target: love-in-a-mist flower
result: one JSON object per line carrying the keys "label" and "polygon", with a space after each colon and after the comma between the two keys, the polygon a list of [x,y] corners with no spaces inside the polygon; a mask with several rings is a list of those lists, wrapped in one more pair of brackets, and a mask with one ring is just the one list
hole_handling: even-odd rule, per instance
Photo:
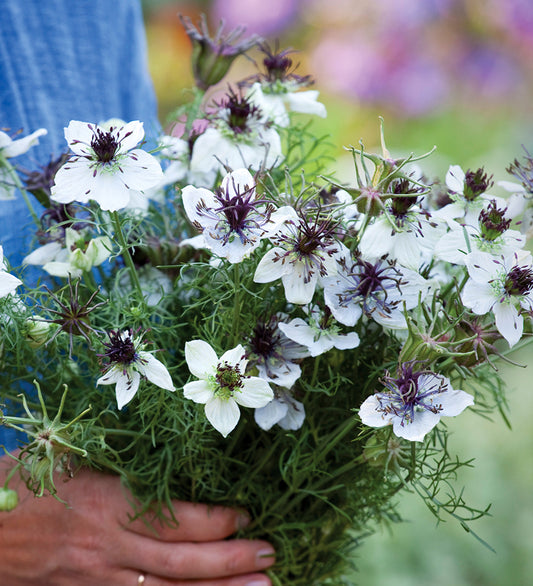
{"label": "love-in-a-mist flower", "polygon": [[429,284],[418,272],[399,266],[396,263],[385,258],[373,263],[357,257],[353,259],[348,255],[340,261],[337,275],[324,281],[324,298],[335,319],[344,325],[353,326],[363,314],[386,327],[394,329],[402,329],[406,327],[404,308],[408,310],[414,308],[429,292]]}
{"label": "love-in-a-mist flower", "polygon": [[497,208],[497,201],[492,200],[486,209],[482,209],[479,215],[477,225],[462,225],[452,220],[447,221],[451,230],[443,235],[435,247],[435,256],[439,259],[456,264],[465,265],[467,253],[476,251],[485,252],[493,256],[508,256],[525,246],[526,236],[516,230],[510,229],[511,221],[506,215],[506,209]]}
{"label": "love-in-a-mist flower", "polygon": [[114,211],[127,207],[131,199],[138,197],[139,193],[156,186],[163,181],[163,172],[157,159],[142,149],[135,148],[144,137],[143,122],[135,121],[121,124],[118,120],[116,125],[99,125],[73,120],[65,130],[65,137],[73,153],[69,161],[57,171],[52,189],[51,199],[61,203],[79,202],[84,204],[94,199],[102,210]]}
{"label": "love-in-a-mist flower", "polygon": [[266,42],[259,46],[264,55],[262,62],[265,72],[252,77],[251,81],[254,81],[247,95],[252,102],[261,108],[264,116],[272,120],[279,126],[285,127],[289,125],[290,120],[288,115],[288,111],[310,114],[325,118],[327,114],[325,106],[317,100],[320,92],[313,90],[299,91],[313,83],[311,76],[301,76],[294,73],[293,62],[289,55],[292,49],[274,52]]}
{"label": "love-in-a-mist flower", "polygon": [[5,270],[6,264],[4,258],[3,252],[3,248],[0,244],[0,297],[4,297],[14,292],[18,286],[22,284],[22,281],[16,277],[12,275]]}
{"label": "love-in-a-mist flower", "polygon": [[393,190],[394,195],[385,201],[383,211],[368,224],[363,232],[358,246],[363,258],[375,261],[386,255],[400,264],[413,270],[418,270],[423,262],[430,260],[435,244],[445,229],[444,225],[432,219],[429,212],[423,209],[418,203],[421,188],[412,186],[407,180],[403,179],[395,182]]}
{"label": "love-in-a-mist flower", "polygon": [[309,309],[304,306],[304,310],[308,313],[307,321],[301,318],[294,318],[289,323],[279,322],[279,329],[290,339],[308,348],[310,355],[314,357],[326,352],[333,348],[342,349],[351,349],[357,347],[360,342],[359,335],[355,332],[344,333],[336,322],[332,317],[331,311],[327,307],[322,311],[318,306],[314,306]]}
{"label": "love-in-a-mist flower", "polygon": [[506,202],[501,198],[495,198],[486,194],[487,190],[494,184],[482,167],[474,171],[468,169],[465,173],[461,167],[457,165],[451,165],[446,175],[445,181],[449,191],[449,197],[453,201],[432,214],[436,217],[444,219],[458,219],[460,223],[475,224],[482,209],[487,206],[491,199],[496,199],[499,205],[504,207]]}
{"label": "love-in-a-mist flower", "polygon": [[280,321],[286,316],[279,314],[271,317],[267,320],[258,321],[247,343],[247,357],[252,365],[257,368],[260,377],[281,387],[290,389],[301,375],[301,369],[299,362],[310,354],[307,347],[287,337],[279,327]]}
{"label": "love-in-a-mist flower", "polygon": [[69,275],[77,277],[97,266],[101,265],[112,253],[112,243],[109,237],[105,236],[92,238],[86,231],[78,231],[68,227],[65,231],[65,244],[58,241],[50,242],[38,248],[24,258],[24,264],[35,265],[42,265],[44,270],[52,276],[65,277]]}
{"label": "love-in-a-mist flower", "polygon": [[270,169],[281,164],[283,157],[280,137],[272,123],[264,119],[259,108],[251,103],[248,99],[237,93],[230,93],[223,102],[218,105],[219,110],[211,120],[211,126],[196,139],[193,146],[190,164],[190,171],[195,175],[199,173],[208,173],[213,170],[224,174],[229,169],[247,168],[256,171],[263,169]]}
{"label": "love-in-a-mist flower", "polygon": [[47,134],[47,129],[41,128],[22,138],[11,138],[6,132],[0,131],[0,157],[7,158],[11,158],[19,156],[25,153],[33,146],[39,143],[39,137]]}
{"label": "love-in-a-mist flower", "polygon": [[454,390],[448,378],[436,373],[427,371],[414,371],[412,363],[401,364],[397,379],[386,375],[381,381],[388,391],[377,393],[368,397],[360,407],[359,414],[363,424],[373,427],[381,427],[392,424],[394,435],[410,441],[423,441],[425,435],[435,427],[443,416],[457,416],[467,407],[474,404],[474,400],[471,395],[461,390]]}
{"label": "love-in-a-mist flower", "polygon": [[240,418],[239,406],[256,408],[264,406],[274,398],[274,394],[268,383],[259,377],[245,375],[247,361],[244,348],[240,345],[225,352],[219,359],[213,348],[206,342],[202,340],[195,340],[185,343],[185,355],[188,367],[192,374],[200,380],[185,383],[184,390],[184,396],[198,403],[205,404],[205,414],[209,422],[225,437],[234,429]]}
{"label": "love-in-a-mist flower", "polygon": [[182,191],[183,204],[188,217],[196,228],[202,232],[205,242],[204,246],[212,250],[219,257],[225,258],[232,263],[239,263],[258,246],[263,238],[276,229],[280,222],[293,217],[294,213],[291,207],[284,207],[277,210],[273,204],[257,195],[253,176],[245,169],[238,169],[225,176],[219,189],[213,193],[209,190],[188,185]]}
{"label": "love-in-a-mist flower", "polygon": [[337,271],[338,262],[347,249],[337,239],[338,224],[332,218],[322,218],[317,214],[310,218],[300,215],[283,223],[277,232],[269,238],[275,246],[267,252],[258,265],[253,280],[258,283],[265,283],[281,279],[283,284],[287,302],[305,305],[311,302],[316,288],[326,277],[334,275]]}
{"label": "love-in-a-mist flower", "polygon": [[146,345],[142,339],[142,335],[135,336],[132,329],[108,332],[109,342],[104,343],[106,350],[101,356],[106,362],[103,376],[97,380],[97,385],[115,385],[116,398],[119,410],[131,401],[139,389],[141,377],[147,379],[158,387],[171,391],[175,390],[170,374],[164,364],[155,358],[152,353],[145,350]]}
{"label": "love-in-a-mist flower", "polygon": [[496,258],[486,253],[474,252],[466,256],[466,264],[470,278],[467,282],[461,294],[461,298],[464,305],[478,315],[485,315],[492,312],[495,318],[495,324],[498,330],[512,348],[523,335],[523,312],[531,313],[533,309],[533,259],[531,255],[523,250],[507,257]]}

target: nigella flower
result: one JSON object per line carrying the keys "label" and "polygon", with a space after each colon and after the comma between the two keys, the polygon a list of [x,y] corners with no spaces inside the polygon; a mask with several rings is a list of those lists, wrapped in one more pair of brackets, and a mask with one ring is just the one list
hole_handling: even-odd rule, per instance
{"label": "nigella flower", "polygon": [[527,238],[519,232],[510,228],[511,220],[506,217],[506,209],[498,209],[496,200],[491,200],[487,208],[480,211],[477,225],[462,225],[451,220],[448,221],[451,230],[441,237],[435,248],[435,256],[444,261],[456,264],[464,265],[469,252],[479,251],[488,253],[493,256],[507,256],[524,247]]}
{"label": "nigella flower", "polygon": [[106,351],[100,356],[108,361],[104,366],[104,375],[98,379],[96,385],[106,385],[115,384],[116,398],[119,409],[129,403],[138,391],[141,377],[145,378],[157,386],[170,391],[175,391],[171,377],[166,367],[149,352],[145,350],[145,345],[142,341],[142,336],[135,337],[131,328],[121,331],[112,331],[108,333],[109,342],[104,343]]}
{"label": "nigella flower", "polygon": [[196,139],[193,146],[190,164],[190,172],[195,175],[199,173],[209,173],[213,170],[223,173],[229,169],[247,168],[257,171],[264,168],[269,169],[280,164],[283,159],[280,136],[273,126],[265,120],[259,108],[251,103],[248,98],[236,93],[232,92],[218,105],[218,112],[211,121],[212,125]]}
{"label": "nigella flower", "polygon": [[305,305],[311,302],[316,288],[326,277],[334,275],[337,271],[338,261],[346,249],[337,239],[338,224],[332,218],[322,218],[318,212],[313,218],[308,218],[301,214],[292,220],[287,220],[270,239],[274,245],[264,256],[257,267],[254,276],[254,281],[260,283],[267,283],[281,278],[284,288],[286,298],[288,302]]}
{"label": "nigella flower", "polygon": [[290,339],[308,348],[310,355],[314,357],[326,352],[333,348],[344,349],[351,349],[357,347],[360,342],[358,334],[354,332],[347,333],[343,333],[337,324],[332,318],[331,310],[327,306],[323,312],[318,306],[314,306],[309,309],[303,308],[309,314],[306,322],[303,318],[294,318],[289,323],[279,322],[279,329]]}
{"label": "nigella flower", "polygon": [[25,153],[33,146],[39,143],[39,137],[47,134],[47,129],[41,128],[22,138],[16,139],[11,138],[7,133],[0,131],[0,158],[11,158],[19,156]]}
{"label": "nigella flower", "polygon": [[272,389],[266,381],[258,377],[245,375],[247,360],[245,356],[244,348],[240,345],[225,352],[219,359],[214,350],[207,342],[200,340],[196,340],[185,343],[185,355],[188,366],[192,374],[200,380],[190,382],[184,385],[184,396],[198,403],[205,404],[205,414],[210,423],[225,437],[233,430],[239,421],[240,415],[239,405],[246,407],[262,407],[271,401],[274,397]]}
{"label": "nigella flower", "polygon": [[339,270],[336,276],[326,280],[324,287],[325,301],[337,321],[348,326],[353,326],[363,314],[384,326],[389,328],[400,329],[407,327],[403,313],[404,309],[413,309],[427,294],[430,286],[420,274],[407,268],[397,266],[395,262],[383,258],[374,263],[358,258],[352,259],[346,255],[339,263]]}
{"label": "nigella flower", "polygon": [[206,90],[220,82],[225,76],[236,58],[245,53],[258,43],[259,37],[254,35],[247,39],[239,41],[245,29],[241,27],[236,28],[226,35],[223,34],[224,23],[221,22],[214,38],[210,37],[205,16],[201,16],[200,25],[198,29],[193,25],[191,19],[180,15],[180,19],[193,45],[192,63],[193,73],[196,85],[202,90]]}
{"label": "nigella flower", "polygon": [[144,137],[143,123],[136,121],[114,125],[98,125],[72,120],[65,130],[65,137],[74,154],[56,173],[51,199],[61,203],[79,202],[86,203],[91,199],[96,201],[102,210],[114,211],[127,207],[131,199],[139,198],[139,193],[158,185],[163,180],[163,173],[157,159],[141,149],[134,148]]}
{"label": "nigella flower", "polygon": [[471,224],[476,222],[480,212],[488,203],[487,199],[496,199],[499,205],[504,207],[505,203],[502,198],[494,198],[494,196],[489,196],[485,193],[493,184],[491,177],[488,176],[482,167],[474,171],[468,169],[465,173],[459,165],[451,165],[446,175],[445,181],[449,191],[449,195],[452,201],[432,215],[442,218],[446,220],[458,218],[461,223]]}
{"label": "nigella flower", "polygon": [[183,205],[189,218],[196,228],[202,232],[206,247],[214,251],[217,256],[225,258],[232,263],[239,263],[253,251],[260,244],[261,239],[277,228],[278,224],[284,220],[292,217],[292,208],[284,207],[277,210],[273,204],[257,195],[254,179],[247,169],[238,169],[225,176],[219,189],[213,193],[205,189],[187,185],[182,192]]}
{"label": "nigella flower", "polygon": [[0,297],[4,297],[14,292],[18,286],[23,283],[16,277],[12,275],[5,270],[6,266],[3,254],[3,248],[0,244]]}
{"label": "nigella flower", "polygon": [[532,313],[533,309],[533,260],[532,255],[524,251],[519,251],[507,257],[503,256],[497,259],[488,254],[480,252],[473,252],[466,257],[466,264],[470,278],[462,291],[461,298],[464,305],[478,315],[484,315],[490,312],[494,314],[496,327],[512,348],[520,339],[523,332],[523,319],[522,312]]}
{"label": "nigella flower", "polygon": [[444,225],[440,225],[431,218],[430,213],[418,206],[418,200],[420,189],[416,187],[410,187],[409,181],[405,179],[394,183],[394,195],[384,202],[384,211],[369,224],[363,232],[359,245],[359,250],[363,258],[374,261],[386,255],[393,260],[397,260],[399,264],[417,271],[422,263],[430,258],[436,242],[444,230]]}
{"label": "nigella flower", "polygon": [[265,321],[258,321],[247,343],[247,356],[250,361],[250,365],[258,369],[260,377],[281,387],[290,389],[301,375],[301,368],[298,363],[305,357],[309,356],[308,348],[288,338],[279,327],[280,321],[283,315],[276,315]]}
{"label": "nigella flower", "polygon": [[311,114],[325,118],[327,114],[325,106],[317,100],[319,92],[315,90],[298,91],[314,83],[310,76],[301,76],[294,73],[292,60],[289,56],[292,50],[273,51],[267,43],[261,43],[260,48],[265,56],[262,62],[266,72],[253,76],[254,82],[247,95],[253,103],[259,106],[265,116],[271,119],[278,125],[284,127],[289,125],[288,111]]}
{"label": "nigella flower", "polygon": [[386,375],[381,382],[389,391],[376,393],[367,398],[360,407],[359,414],[363,424],[373,427],[381,427],[392,424],[394,435],[410,441],[422,441],[427,433],[435,427],[442,416],[457,416],[467,407],[474,404],[473,396],[461,390],[454,390],[447,377],[428,371],[413,371],[413,363],[406,363],[401,365],[398,379]]}

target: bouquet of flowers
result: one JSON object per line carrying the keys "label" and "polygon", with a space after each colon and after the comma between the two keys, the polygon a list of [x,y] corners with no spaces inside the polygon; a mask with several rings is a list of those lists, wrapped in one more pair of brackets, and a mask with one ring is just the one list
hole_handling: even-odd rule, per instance
{"label": "bouquet of flowers", "polygon": [[[35,245],[18,271],[3,261],[0,279],[2,424],[27,433],[12,474],[20,473],[35,495],[56,494],[57,477],[86,466],[118,474],[139,501],[133,516],[155,507],[172,524],[172,498],[246,507],[254,519],[243,535],[268,538],[277,549],[277,563],[269,573],[274,584],[299,586],[347,584],[351,553],[376,521],[398,520],[393,497],[401,490],[416,490],[438,518],[451,514],[465,527],[486,511],[467,505],[453,483],[457,469],[467,464],[448,452],[445,418],[459,416],[468,406],[483,415],[505,411],[504,385],[494,365],[531,330],[533,258],[525,248],[527,234],[516,229],[520,216],[527,216],[533,184],[533,160],[528,154],[508,167],[519,182],[501,182],[509,197],[492,196],[493,179],[482,169],[465,171],[453,164],[443,181],[429,178],[422,168],[426,155],[395,158],[382,142],[381,154],[367,153],[362,144],[347,147],[354,160],[353,182],[343,185],[334,177],[336,149],[312,133],[312,116],[327,116],[309,77],[296,74],[289,50],[275,50],[256,37],[242,42],[236,34],[209,37],[204,21],[199,31],[185,18],[184,24],[193,44],[194,98],[176,111],[176,124],[151,153],[143,148],[144,129],[141,121],[71,121],[64,133],[70,152],[21,180],[11,160],[37,141],[42,129],[18,141],[0,132],[2,196],[13,197],[16,186],[32,210],[31,193],[45,210],[36,219]],[[233,60],[256,45],[262,54],[258,74],[234,86],[219,100],[206,99],[206,92],[224,78]],[[4,509],[17,505],[6,483],[1,495]],[[35,285],[27,275],[29,266],[41,276]]]}

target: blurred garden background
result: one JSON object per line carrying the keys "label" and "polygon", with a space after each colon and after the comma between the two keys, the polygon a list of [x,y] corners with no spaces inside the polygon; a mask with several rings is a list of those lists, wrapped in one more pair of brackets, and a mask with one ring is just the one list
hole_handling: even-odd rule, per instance
{"label": "blurred garden background", "polygon": [[[312,121],[317,134],[326,135],[337,148],[338,177],[347,182],[353,181],[353,163],[342,147],[363,140],[367,150],[379,149],[379,116],[384,117],[387,145],[393,156],[427,152],[436,144],[438,148],[428,161],[430,170],[443,177],[450,163],[473,169],[483,166],[495,181],[511,179],[504,170],[516,157],[522,158],[524,147],[533,153],[533,3],[529,0],[223,0],[200,1],[144,0],[150,66],[160,107],[160,119],[164,125],[171,114],[187,97],[183,89],[192,86],[189,40],[179,22],[178,13],[190,16],[195,24],[204,12],[214,32],[223,17],[227,30],[240,25],[282,48],[291,47],[299,51],[292,56],[301,75],[312,74],[329,117]],[[508,383],[510,431],[500,417],[489,423],[471,411],[447,424],[453,432],[451,450],[465,459],[474,459],[473,468],[463,470],[456,487],[465,486],[465,500],[480,509],[492,503],[491,516],[473,523],[473,529],[497,551],[493,554],[452,520],[438,526],[417,495],[404,494],[398,507],[405,522],[393,526],[392,532],[380,527],[359,551],[357,562],[360,572],[353,579],[363,586],[482,586],[526,586],[533,583],[533,373],[533,346],[514,352],[511,358],[528,368],[503,367]],[[229,79],[240,79],[255,72],[253,63],[241,57],[234,66]]]}

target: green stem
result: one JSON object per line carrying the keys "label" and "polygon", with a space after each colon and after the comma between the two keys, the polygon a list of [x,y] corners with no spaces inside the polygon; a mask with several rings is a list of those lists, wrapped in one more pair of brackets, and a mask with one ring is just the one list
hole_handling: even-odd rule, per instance
{"label": "green stem", "polygon": [[234,347],[238,342],[239,337],[240,319],[241,308],[240,283],[240,270],[239,263],[235,263],[233,269],[234,276],[233,281],[235,289],[234,295],[234,299],[233,318],[232,325],[231,346]]}
{"label": "green stem", "polygon": [[145,300],[141,285],[138,276],[137,271],[130,253],[129,248],[123,233],[119,216],[117,211],[110,212],[116,236],[121,249],[121,254],[123,257],[128,270],[132,287],[137,292],[140,302],[144,307],[145,304]]}

